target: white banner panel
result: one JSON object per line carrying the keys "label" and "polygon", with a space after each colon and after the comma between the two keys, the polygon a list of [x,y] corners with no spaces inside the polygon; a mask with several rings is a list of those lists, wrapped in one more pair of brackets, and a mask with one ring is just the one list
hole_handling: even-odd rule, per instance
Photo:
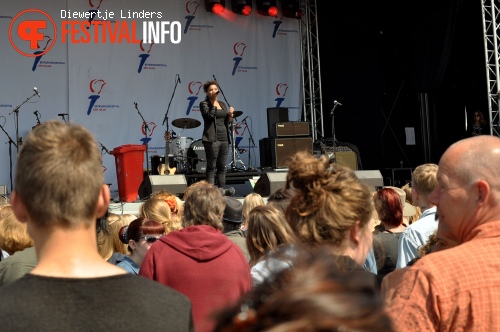
{"label": "white banner panel", "polygon": [[[19,114],[17,135],[24,138],[37,122],[37,111],[41,122],[51,119],[63,119],[59,114],[68,114],[65,119],[86,126],[107,150],[127,144],[148,144],[148,157],[165,154],[164,132],[169,130],[184,142],[201,140],[202,120],[198,105],[206,97],[201,87],[205,81],[216,78],[223,93],[219,98],[243,113],[236,121],[236,139],[239,157],[247,166],[260,167],[258,141],[267,135],[267,107],[289,107],[291,121],[300,120],[301,90],[301,70],[299,20],[280,17],[276,18],[258,15],[255,7],[251,16],[236,15],[230,11],[230,0],[222,17],[206,11],[203,1],[159,1],[68,0],[47,2],[27,1],[1,1],[2,11],[0,18],[0,72],[3,78],[0,82],[0,123],[9,135],[16,141],[16,113]],[[11,23],[18,25],[23,19],[30,20],[40,19],[39,13],[27,13],[16,20],[17,14],[29,9],[41,10],[52,18],[57,28],[56,41],[48,32],[33,53],[53,44],[51,50],[39,57],[27,57],[17,52],[11,44],[9,30]],[[6,144],[0,145],[0,184],[7,184],[10,192],[9,138],[1,131],[0,136]],[[111,191],[118,191],[114,156],[103,153],[103,167],[107,184],[111,183]],[[142,41],[144,23],[165,28],[165,42],[149,43]],[[200,127],[183,129],[172,125],[172,121],[183,118],[197,119],[201,123]],[[16,148],[12,146],[13,177],[15,176]],[[28,42],[18,38],[16,42],[26,49]],[[35,85],[41,95],[25,100],[33,95]],[[249,148],[250,130],[255,144]],[[247,164],[250,149],[252,166]],[[11,112],[24,101],[18,112]],[[92,19],[87,17],[93,13],[99,13]]]}

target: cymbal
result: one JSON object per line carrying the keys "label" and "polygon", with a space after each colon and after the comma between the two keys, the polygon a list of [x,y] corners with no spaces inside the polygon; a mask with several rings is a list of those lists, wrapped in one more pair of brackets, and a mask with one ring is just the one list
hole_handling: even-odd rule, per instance
{"label": "cymbal", "polygon": [[189,118],[180,118],[172,121],[172,125],[178,128],[186,128],[188,129],[195,128],[201,125],[201,122],[195,119]]}
{"label": "cymbal", "polygon": [[233,113],[233,117],[235,117],[235,118],[240,116],[244,113],[241,111],[234,111]]}

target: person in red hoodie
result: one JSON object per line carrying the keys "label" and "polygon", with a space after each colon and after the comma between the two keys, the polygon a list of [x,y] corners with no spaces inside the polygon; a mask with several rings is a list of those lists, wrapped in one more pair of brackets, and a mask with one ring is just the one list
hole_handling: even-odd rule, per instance
{"label": "person in red hoodie", "polygon": [[252,288],[252,284],[249,265],[240,248],[221,232],[223,228],[222,219],[225,207],[225,200],[217,187],[205,181],[201,181],[194,184],[187,189],[184,196],[185,201],[184,205],[183,226],[182,230],[170,232],[151,246],[142,263],[139,274],[168,286],[187,296],[192,301],[193,318],[196,332],[212,331],[215,323],[213,315],[215,311],[235,303]]}

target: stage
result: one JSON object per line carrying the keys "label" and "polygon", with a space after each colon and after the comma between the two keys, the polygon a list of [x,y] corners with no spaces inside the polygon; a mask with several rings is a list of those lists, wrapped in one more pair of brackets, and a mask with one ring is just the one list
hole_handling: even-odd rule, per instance
{"label": "stage", "polygon": [[[238,171],[226,173],[226,184],[225,188],[233,187],[236,192],[234,197],[240,201],[243,202],[245,196],[254,191],[254,187],[264,172],[258,171]],[[117,198],[110,204],[108,209],[110,213],[121,214],[129,214],[138,215],[141,206],[147,198],[145,197],[134,202],[120,202]],[[191,174],[177,174],[176,176],[181,176],[186,179],[185,185],[186,187],[192,184],[205,179],[205,174],[197,173]],[[161,175],[162,179],[172,179],[167,175]],[[264,202],[267,202],[267,197],[263,196]],[[167,185],[166,189],[169,190],[169,186]]]}

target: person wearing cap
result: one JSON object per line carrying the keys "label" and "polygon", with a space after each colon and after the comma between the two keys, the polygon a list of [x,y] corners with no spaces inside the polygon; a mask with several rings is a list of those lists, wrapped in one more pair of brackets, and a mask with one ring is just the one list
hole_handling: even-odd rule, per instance
{"label": "person wearing cap", "polygon": [[250,258],[246,242],[246,238],[244,233],[241,227],[244,221],[242,213],[243,209],[243,204],[238,200],[229,196],[225,196],[226,205],[222,221],[223,227],[223,233],[240,248],[248,262]]}
{"label": "person wearing cap", "polygon": [[395,268],[401,268],[407,266],[409,262],[419,256],[419,248],[427,242],[429,238],[438,229],[438,221],[436,217],[436,206],[431,203],[428,198],[431,193],[437,186],[437,180],[436,176],[438,171],[438,165],[429,163],[418,166],[412,173],[412,193],[414,204],[420,207],[422,213],[419,219],[406,228],[399,240],[398,247],[398,260]]}
{"label": "person wearing cap", "polygon": [[406,214],[411,215],[415,214],[415,210],[411,205],[405,204],[406,193],[401,189],[396,187],[384,187],[374,194],[374,206],[381,223],[381,231],[374,234],[374,249],[376,260],[378,263],[377,273],[379,280],[395,269],[398,256],[398,242],[399,238],[406,227],[403,222],[404,206],[406,206]]}

